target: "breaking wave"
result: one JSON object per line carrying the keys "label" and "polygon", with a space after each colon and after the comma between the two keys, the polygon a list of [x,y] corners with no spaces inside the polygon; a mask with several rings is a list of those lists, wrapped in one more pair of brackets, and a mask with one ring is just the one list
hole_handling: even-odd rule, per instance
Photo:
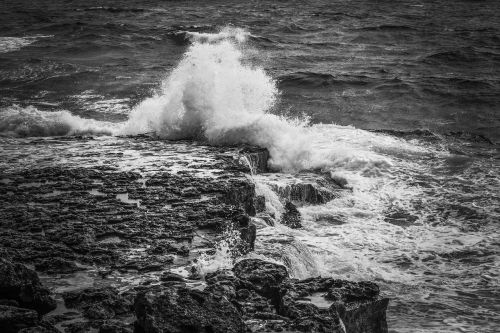
{"label": "breaking wave", "polygon": [[41,38],[47,38],[53,36],[37,35],[36,36],[24,37],[0,37],[0,53],[5,53],[14,51],[18,50],[35,42]]}
{"label": "breaking wave", "polygon": [[7,108],[0,110],[0,134],[6,136],[25,137],[44,136],[81,135],[87,134],[112,135],[116,132],[116,125],[112,123],[99,121],[91,119],[85,119],[78,116],[74,115],[67,111],[56,111],[50,112],[38,110],[36,107],[30,106],[24,108],[19,106],[12,106]]}

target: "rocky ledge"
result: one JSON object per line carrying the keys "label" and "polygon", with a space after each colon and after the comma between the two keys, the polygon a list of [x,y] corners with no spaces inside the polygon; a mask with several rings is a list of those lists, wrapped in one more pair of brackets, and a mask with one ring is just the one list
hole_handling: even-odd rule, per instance
{"label": "rocky ledge", "polygon": [[[291,278],[285,265],[245,257],[253,250],[256,236],[255,216],[266,216],[264,199],[256,195],[250,173],[267,172],[267,150],[250,147],[210,147],[191,142],[165,142],[146,137],[122,138],[76,138],[1,139],[0,150],[3,158],[0,162],[0,287],[0,332],[333,332],[386,332],[385,310],[388,300],[380,298],[377,286],[369,282],[351,282],[319,277],[301,281]],[[300,214],[292,200],[325,201],[333,193],[325,183],[315,188],[305,181],[280,190],[287,210],[283,222],[300,229]],[[233,268],[204,271],[201,261],[216,255],[222,244],[229,245],[225,252],[236,262]]]}

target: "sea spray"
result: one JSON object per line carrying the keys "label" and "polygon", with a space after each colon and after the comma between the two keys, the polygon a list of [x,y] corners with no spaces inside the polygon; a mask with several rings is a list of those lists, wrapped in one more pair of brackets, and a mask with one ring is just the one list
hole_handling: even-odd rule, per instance
{"label": "sea spray", "polygon": [[168,139],[196,139],[207,140],[210,144],[225,145],[248,143],[269,149],[271,156],[270,165],[282,170],[303,168],[309,159],[304,128],[305,122],[298,120],[293,121],[268,113],[276,103],[278,92],[275,82],[263,69],[244,63],[244,42],[248,33],[244,33],[241,29],[227,28],[216,34],[194,34],[193,42],[178,65],[163,83],[158,93],[154,96],[145,100],[132,111],[128,122],[123,129],[123,133],[132,134],[155,132],[158,136]]}

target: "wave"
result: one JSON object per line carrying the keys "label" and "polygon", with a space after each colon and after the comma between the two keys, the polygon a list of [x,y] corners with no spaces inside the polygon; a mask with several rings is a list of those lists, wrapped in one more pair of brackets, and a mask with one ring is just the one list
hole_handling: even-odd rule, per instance
{"label": "wave", "polygon": [[386,32],[395,31],[409,31],[416,30],[413,28],[408,26],[402,25],[379,25],[375,26],[371,26],[363,27],[356,30],[365,31],[382,31]]}
{"label": "wave", "polygon": [[84,135],[88,134],[105,135],[113,135],[117,129],[117,125],[112,123],[99,121],[91,119],[85,119],[78,116],[74,115],[67,111],[55,111],[51,112],[39,110],[32,106],[22,107],[14,105],[10,107],[0,110],[0,134],[4,136],[24,137],[43,136]]}
{"label": "wave", "polygon": [[96,7],[92,7],[81,9],[78,10],[81,11],[106,11],[112,13],[123,13],[121,12],[137,13],[143,12],[146,10],[142,8],[124,8],[116,7],[102,6],[98,6]]}
{"label": "wave", "polygon": [[443,63],[467,63],[471,64],[475,62],[482,61],[496,61],[500,60],[500,55],[497,53],[485,51],[480,51],[472,47],[466,47],[458,49],[438,52],[428,55],[422,60],[427,63],[432,63],[436,62]]}
{"label": "wave", "polygon": [[370,81],[369,77],[359,76],[346,76],[336,77],[330,74],[325,73],[305,72],[296,72],[278,77],[278,82],[280,87],[294,87],[296,86],[312,88],[345,85],[354,86],[352,85],[361,86],[368,85]]}
{"label": "wave", "polygon": [[37,36],[21,37],[0,37],[0,53],[5,53],[19,50],[20,49],[33,43],[42,38],[48,38],[53,36],[45,35],[35,35]]}
{"label": "wave", "polygon": [[[178,65],[163,82],[158,92],[138,105],[132,112],[121,133],[130,135],[151,132],[164,139],[198,139],[217,145],[252,144],[269,149],[271,158],[269,163],[272,168],[283,171],[316,170],[332,171],[334,177],[347,177],[355,183],[358,176],[369,177],[385,172],[391,165],[389,159],[373,151],[372,147],[377,140],[376,134],[358,130],[350,127],[309,125],[308,119],[288,118],[271,114],[279,95],[277,84],[262,68],[245,62],[245,43],[251,34],[239,28],[226,28],[216,34],[192,32],[193,42]],[[331,76],[312,73],[298,73],[298,80],[331,80]],[[389,151],[388,139],[379,137],[380,151]],[[399,151],[403,144],[396,139],[390,143]],[[349,142],[344,139],[345,134],[355,140]],[[359,141],[365,135],[368,142]]]}

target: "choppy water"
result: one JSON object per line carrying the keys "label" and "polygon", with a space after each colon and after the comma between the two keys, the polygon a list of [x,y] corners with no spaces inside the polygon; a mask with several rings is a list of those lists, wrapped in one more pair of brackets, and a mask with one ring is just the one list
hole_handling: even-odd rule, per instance
{"label": "choppy water", "polygon": [[41,136],[89,133],[109,135],[153,132],[166,139],[195,138],[214,144],[253,143],[270,149],[272,166],[279,173],[253,176],[259,190],[268,199],[268,209],[278,215],[283,208],[270,186],[312,172],[343,182],[352,189],[324,205],[302,204],[303,228],[295,231],[281,225],[259,229],[258,256],[284,250],[297,278],[320,274],[345,278],[375,280],[392,299],[387,319],[392,332],[495,332],[500,324],[500,272],[499,268],[500,166],[498,146],[500,139],[500,4],[496,1],[356,1],[271,2],[105,1],[32,3],[24,1],[3,1],[0,5],[0,129],[4,136]]}

